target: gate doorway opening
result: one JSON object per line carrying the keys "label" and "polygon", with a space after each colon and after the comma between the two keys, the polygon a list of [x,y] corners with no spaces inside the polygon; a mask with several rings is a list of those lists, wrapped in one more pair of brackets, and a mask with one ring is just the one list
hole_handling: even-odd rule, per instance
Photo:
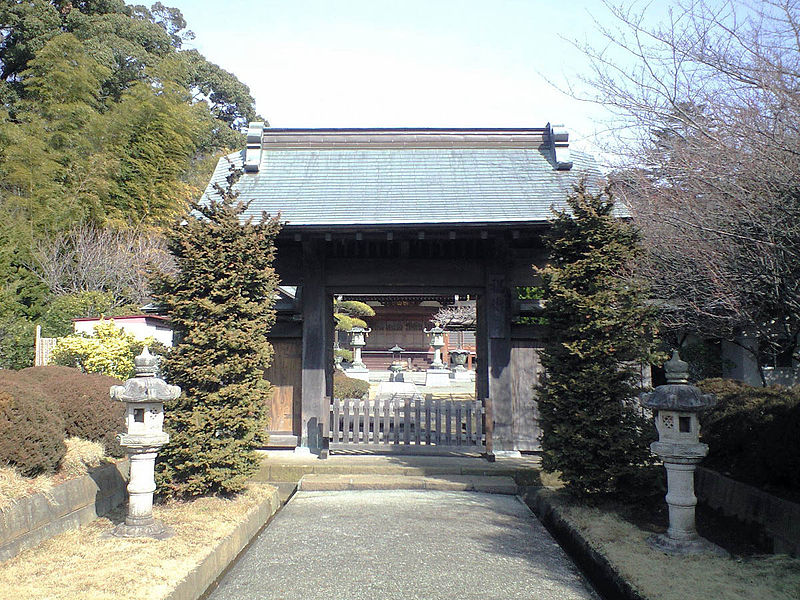
{"label": "gate doorway opening", "polygon": [[[359,326],[349,332],[343,327],[334,332],[333,350],[335,366],[328,418],[323,420],[323,445],[334,452],[397,452],[409,454],[435,454],[449,452],[486,452],[485,402],[476,394],[476,371],[480,362],[477,346],[477,301],[474,294],[439,294],[384,293],[380,294],[334,294],[336,306],[361,312],[367,330]],[[348,379],[358,379],[369,383],[368,393],[362,398],[355,398],[346,393]],[[367,306],[375,314],[367,315],[363,305]]]}

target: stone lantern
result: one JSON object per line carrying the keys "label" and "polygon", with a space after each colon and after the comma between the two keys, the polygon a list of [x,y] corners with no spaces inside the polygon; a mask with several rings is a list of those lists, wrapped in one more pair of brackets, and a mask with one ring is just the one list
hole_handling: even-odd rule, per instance
{"label": "stone lantern", "polygon": [[427,386],[444,386],[449,385],[449,380],[450,372],[445,366],[442,360],[442,348],[445,344],[444,337],[445,330],[437,322],[431,330],[424,329],[423,331],[431,337],[430,345],[434,348],[434,359],[427,373],[426,382]]}
{"label": "stone lantern", "polygon": [[392,353],[392,362],[389,367],[390,375],[390,381],[397,381],[402,382],[404,379],[402,372],[405,371],[407,365],[402,359],[403,348],[396,344],[395,346],[387,350]]}
{"label": "stone lantern", "polygon": [[130,461],[129,502],[126,519],[112,531],[112,535],[120,537],[153,537],[161,539],[171,536],[171,531],[152,516],[153,494],[155,490],[154,465],[158,450],[169,441],[169,435],[163,431],[164,414],[163,403],[176,398],[182,393],[178,386],[169,385],[155,375],[159,357],[151,355],[146,346],[142,353],[134,359],[136,375],[120,386],[112,386],[110,390],[111,398],[126,403],[126,432],[118,435],[119,444],[125,449]]}
{"label": "stone lantern", "polygon": [[664,364],[667,384],[659,386],[653,391],[641,395],[642,404],[653,411],[660,440],[651,443],[650,450],[661,458],[667,471],[667,491],[666,500],[669,510],[669,527],[667,533],[651,537],[648,542],[654,547],[669,554],[694,554],[708,552],[725,553],[720,549],[697,534],[695,523],[695,508],[697,501],[694,492],[694,473],[697,465],[708,452],[708,445],[699,442],[699,412],[714,405],[716,401],[713,395],[704,394],[696,387],[688,383],[688,364],[680,359],[678,352],[674,350],[672,358]]}
{"label": "stone lantern", "polygon": [[353,349],[353,360],[352,365],[347,371],[347,376],[360,379],[365,381],[369,381],[369,372],[362,359],[362,349],[366,344],[366,338],[372,329],[355,326],[347,332],[351,335],[350,343]]}

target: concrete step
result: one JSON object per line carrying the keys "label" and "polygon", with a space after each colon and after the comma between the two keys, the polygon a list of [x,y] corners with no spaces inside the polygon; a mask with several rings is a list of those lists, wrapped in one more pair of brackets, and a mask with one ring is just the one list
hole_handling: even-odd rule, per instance
{"label": "concrete step", "polygon": [[481,458],[378,456],[333,456],[326,460],[320,460],[315,457],[303,458],[286,453],[285,457],[274,451],[266,453],[260,470],[253,478],[258,481],[271,482],[289,482],[296,483],[305,475],[375,475],[413,477],[490,476],[510,477],[521,485],[539,485],[539,460],[534,458],[514,459],[499,459],[492,464]]}
{"label": "concrete step", "polygon": [[362,474],[309,474],[302,477],[298,485],[298,491],[338,491],[371,490],[426,490],[449,491],[468,491],[498,494],[515,495],[518,489],[512,477],[494,476],[466,476],[462,475],[420,476]]}

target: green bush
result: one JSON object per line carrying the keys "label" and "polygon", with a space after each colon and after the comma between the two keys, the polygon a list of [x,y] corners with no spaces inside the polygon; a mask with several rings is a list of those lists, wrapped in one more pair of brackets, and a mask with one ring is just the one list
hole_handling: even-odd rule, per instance
{"label": "green bush", "polygon": [[76,437],[101,443],[109,456],[121,456],[125,454],[116,439],[116,434],[123,430],[125,408],[123,403],[111,400],[109,392],[111,386],[121,384],[120,380],[101,374],[88,374],[74,368],[59,366],[29,367],[19,372],[19,377],[31,382],[41,388],[59,408],[64,420],[66,437]]}
{"label": "green bush", "polygon": [[35,324],[18,316],[0,316],[0,369],[18,369],[30,366],[34,363],[35,345]]}
{"label": "green bush", "polygon": [[335,372],[333,379],[333,394],[335,398],[343,399],[347,398],[350,399],[354,398],[359,399],[363,398],[367,393],[369,389],[369,383],[359,379],[351,378],[341,372]]}
{"label": "green bush", "polygon": [[639,364],[650,360],[655,346],[655,323],[653,307],[646,303],[646,288],[629,274],[632,261],[642,252],[636,230],[615,216],[614,201],[608,192],[592,194],[581,185],[568,199],[569,212],[558,212],[545,242],[549,252],[549,266],[536,272],[542,276],[543,318],[548,322],[550,334],[541,353],[546,375],[537,391],[542,433],[542,466],[547,471],[559,471],[566,486],[574,494],[584,496],[603,494],[630,497],[633,482],[646,481],[639,475],[653,461],[647,445],[654,435],[653,425],[639,414],[634,400],[638,392]]}
{"label": "green bush", "polygon": [[717,405],[702,415],[702,440],[709,445],[709,454],[704,464],[738,479],[761,487],[800,491],[800,386],[789,388],[779,386],[755,387],[736,381],[710,378],[699,383],[699,387],[705,392],[714,394],[717,398]]}
{"label": "green bush", "polygon": [[134,354],[133,345],[135,341],[134,337],[116,326],[112,320],[101,320],[94,328],[94,334],[90,336],[77,334],[59,338],[52,354],[52,359],[55,364],[65,366],[76,367],[87,373],[100,373],[123,379],[133,376],[134,372]]}
{"label": "green bush", "polygon": [[55,471],[66,451],[63,419],[58,408],[41,388],[10,371],[0,371],[0,463],[16,467],[23,475],[32,476]]}
{"label": "green bush", "polygon": [[[274,299],[278,280],[273,268],[274,240],[280,228],[277,218],[246,219],[244,214],[247,204],[237,201],[235,192],[219,187],[220,198],[206,204],[192,203],[193,212],[168,233],[168,246],[177,266],[175,274],[163,273],[154,282],[154,299],[166,307],[179,341],[162,363],[168,383],[180,386],[184,393],[166,406],[165,424],[172,440],[160,453],[156,467],[160,491],[167,496],[188,497],[212,494],[226,495],[239,492],[261,465],[261,457],[256,450],[263,444],[268,415],[265,409],[271,396],[271,387],[263,375],[271,362],[273,349],[266,336],[275,322]],[[241,172],[233,172],[229,180],[231,184]]]}

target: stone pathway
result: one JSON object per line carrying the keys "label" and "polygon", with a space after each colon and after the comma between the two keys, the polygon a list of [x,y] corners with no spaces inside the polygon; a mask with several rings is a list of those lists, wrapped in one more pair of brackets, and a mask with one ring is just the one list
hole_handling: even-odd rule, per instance
{"label": "stone pathway", "polygon": [[480,600],[502,599],[577,600],[597,599],[577,570],[540,523],[517,497],[469,492],[384,490],[376,491],[298,492],[260,535],[207,599],[213,600],[275,599],[280,600],[332,599],[353,600],[378,598],[385,600],[416,598],[427,600],[449,599]]}

